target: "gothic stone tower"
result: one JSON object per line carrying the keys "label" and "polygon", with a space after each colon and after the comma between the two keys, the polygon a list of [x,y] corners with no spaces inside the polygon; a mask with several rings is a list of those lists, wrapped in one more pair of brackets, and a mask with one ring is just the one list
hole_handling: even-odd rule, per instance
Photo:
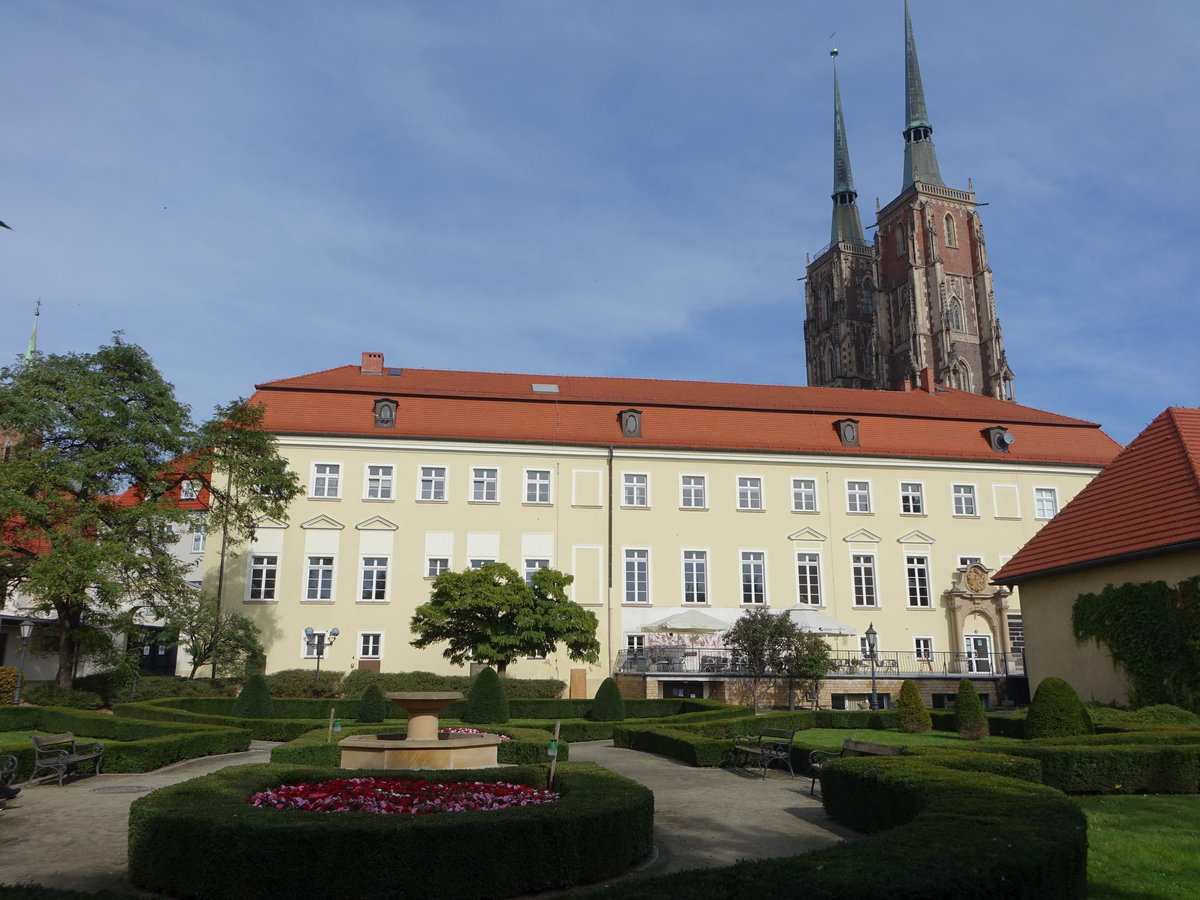
{"label": "gothic stone tower", "polygon": [[970,392],[1013,400],[1013,376],[1005,358],[983,232],[972,187],[965,191],[947,187],[942,180],[933,145],[907,2],[905,6],[906,68],[906,118],[903,186],[900,195],[877,212],[875,244],[869,247],[847,222],[859,223],[835,71],[835,169],[833,242],[808,264],[806,340],[809,385],[901,390],[916,382],[917,372],[930,367],[937,382]]}

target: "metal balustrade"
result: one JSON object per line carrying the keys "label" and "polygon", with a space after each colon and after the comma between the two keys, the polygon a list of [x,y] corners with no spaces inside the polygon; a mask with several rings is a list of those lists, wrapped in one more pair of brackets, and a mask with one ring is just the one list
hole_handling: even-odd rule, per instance
{"label": "metal balustrade", "polygon": [[[875,669],[878,678],[922,676],[973,676],[1024,675],[1022,655],[1002,653],[980,654],[966,652],[942,651],[920,654],[913,651],[894,651],[878,650]],[[677,645],[619,651],[614,669],[615,674],[645,673],[746,676],[751,674],[735,649]],[[826,678],[871,676],[870,658],[847,651],[836,651],[831,654],[831,668]]]}

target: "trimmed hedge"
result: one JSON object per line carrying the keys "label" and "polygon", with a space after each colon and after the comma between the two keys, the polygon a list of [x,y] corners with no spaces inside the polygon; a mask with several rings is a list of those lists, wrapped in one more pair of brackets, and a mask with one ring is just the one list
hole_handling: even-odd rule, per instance
{"label": "trimmed hedge", "polygon": [[[183,760],[211,755],[243,751],[249,749],[251,737],[247,730],[200,725],[167,724],[118,718],[97,712],[51,707],[0,707],[0,731],[37,730],[51,733],[70,732],[79,737],[100,740],[105,746],[103,769],[107,772],[146,772]],[[12,754],[18,757],[18,777],[28,777],[32,772],[34,760],[32,743],[28,741],[20,744],[0,745],[0,754]]]}
{"label": "trimmed hedge", "polygon": [[[358,700],[342,700],[332,701],[327,699],[274,701],[277,716],[284,711],[291,711],[306,703],[305,711],[310,710],[319,714],[303,718],[239,718],[232,716],[233,700],[229,698],[166,698],[158,700],[113,705],[114,716],[147,720],[216,725],[247,729],[255,740],[288,741],[319,727],[327,721],[330,709],[336,709],[340,717],[353,719],[357,711]],[[214,710],[225,710],[223,714]]]}
{"label": "trimmed hedge", "polygon": [[[341,683],[340,690],[346,696],[359,696],[368,684],[378,684],[383,692],[420,691],[458,691],[465,694],[469,692],[473,679],[467,675],[444,675],[422,671],[395,673],[378,673],[356,668],[346,675]],[[524,679],[507,677],[502,680],[506,696],[511,700],[538,698],[553,699],[561,696],[566,687],[565,683],[557,679]]]}
{"label": "trimmed hedge", "polygon": [[[504,897],[589,883],[620,874],[652,851],[653,795],[645,787],[593,765],[575,763],[558,766],[555,786],[562,796],[557,802],[502,811],[423,815],[322,814],[248,807],[244,799],[255,792],[282,784],[321,781],[346,775],[337,769],[277,765],[236,767],[157,791],[136,800],[130,810],[129,877],[135,886],[184,898],[244,898],[250,885],[256,898],[288,900],[314,892],[314,872],[335,872],[352,865],[352,875],[321,879],[319,893],[324,898],[391,898],[409,888],[432,895],[463,898]],[[402,773],[365,770],[359,774],[443,781],[489,780],[497,777],[495,770]],[[543,767],[521,766],[503,770],[502,780],[543,786],[548,772]]]}
{"label": "trimmed hedge", "polygon": [[[985,715],[988,726],[989,735],[994,736],[1025,739],[1025,732],[1024,717],[1020,715],[1008,714]],[[929,710],[934,730],[952,732],[957,732],[954,710]]]}
{"label": "trimmed hedge", "polygon": [[[328,734],[327,729],[318,729],[273,749],[271,755],[271,763],[329,766],[340,766],[341,752],[337,742],[347,736],[363,734],[382,734],[394,731],[394,726],[364,726],[345,727],[332,743],[326,741]],[[547,749],[551,736],[550,732],[535,728],[505,727],[480,729],[509,736],[512,740],[501,742],[497,749],[497,762],[502,764],[525,765],[549,764]],[[559,763],[569,761],[569,743],[560,736],[558,757]]]}
{"label": "trimmed hedge", "polygon": [[1086,818],[1069,798],[1049,788],[991,774],[947,769],[919,756],[833,760],[826,764],[822,780],[826,809],[841,822],[871,834],[847,845],[794,857],[744,862],[726,868],[690,871],[618,885],[590,896],[628,900],[711,900],[715,897],[765,896],[809,900],[842,900],[847,897],[887,897],[891,900],[927,900],[931,897],[1023,898],[1030,897],[1081,898],[1086,896]]}

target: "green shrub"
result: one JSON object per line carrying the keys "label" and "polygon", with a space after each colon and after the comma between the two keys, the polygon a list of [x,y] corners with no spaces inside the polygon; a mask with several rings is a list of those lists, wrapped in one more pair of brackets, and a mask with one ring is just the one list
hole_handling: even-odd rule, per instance
{"label": "green shrub", "polygon": [[98,694],[90,691],[74,689],[64,690],[49,682],[26,684],[22,694],[23,700],[29,703],[40,706],[49,706],[88,710],[100,709],[104,704],[102,697]]}
{"label": "green shrub", "polygon": [[954,714],[956,730],[961,737],[968,740],[981,740],[989,734],[988,722],[979,696],[970,680],[964,677],[960,681]]}
{"label": "green shrub", "polygon": [[[313,894],[313,874],[341,861],[353,861],[353,878],[329,883],[329,896],[392,897],[410,888],[438,897],[508,897],[593,882],[619,875],[652,851],[653,795],[647,788],[593,765],[574,763],[558,766],[555,785],[561,796],[557,802],[493,812],[406,816],[298,814],[292,811],[247,807],[246,796],[278,785],[320,781],[345,775],[341,770],[306,766],[248,766],[232,768],[139,797],[130,809],[128,874],[133,884],[156,893],[217,899],[246,897],[248,884],[260,900],[289,899]],[[495,780],[497,772],[486,770],[422,771],[420,777],[438,781]],[[545,767],[517,766],[503,770],[503,781],[543,786],[547,777]],[[407,773],[364,770],[361,774],[395,776]],[[214,851],[220,853],[220,865],[214,865]]]}
{"label": "green shrub", "polygon": [[[133,700],[148,700],[166,697],[236,697],[242,687],[243,679],[223,678],[219,679],[199,678],[193,679],[177,676],[147,676],[139,679],[136,685],[136,695]],[[124,700],[129,698],[124,697],[117,699]]]}
{"label": "green shrub", "polygon": [[240,718],[271,718],[274,714],[274,704],[264,676],[260,674],[255,674],[248,678],[242,690],[234,702],[232,711],[234,716]]}
{"label": "green shrub", "polygon": [[[356,668],[347,674],[341,684],[342,695],[350,697],[360,696],[368,684],[377,683],[383,692],[422,691],[457,691],[467,694],[474,679],[466,675],[444,675],[421,671],[401,673],[379,673]],[[522,679],[506,677],[502,682],[505,694],[510,699],[548,699],[559,698],[565,689],[565,683],[556,679]]]}
{"label": "green shrub", "polygon": [[1094,727],[1085,707],[1070,684],[1060,678],[1050,677],[1041,680],[1025,716],[1025,738],[1037,738],[1089,734],[1094,733]]}
{"label": "green shrub", "polygon": [[372,723],[383,722],[393,708],[391,702],[384,697],[383,692],[377,683],[367,685],[358,704],[357,721],[362,722],[368,722]]}
{"label": "green shrub", "polygon": [[289,669],[279,671],[266,676],[268,688],[272,697],[281,698],[333,698],[341,696],[341,686],[345,673],[327,670],[320,671],[319,676],[314,669]]}
{"label": "green shrub", "polygon": [[102,701],[102,706],[110,706],[115,700],[128,700],[132,673],[126,669],[120,672],[114,670],[107,670],[73,678],[72,688],[76,690],[88,691],[98,695]]}
{"label": "green shrub", "polygon": [[18,681],[19,673],[19,669],[9,666],[0,666],[0,704],[4,704],[11,703],[14,697]]}
{"label": "green shrub", "polygon": [[590,715],[592,720],[611,722],[623,721],[625,717],[624,701],[619,688],[614,678],[608,676],[600,685],[595,696]]}
{"label": "green shrub", "polygon": [[932,727],[932,719],[922,700],[916,683],[911,679],[905,679],[900,690],[897,705],[897,714],[900,730],[906,733],[923,733],[929,731]]}
{"label": "green shrub", "polygon": [[509,721],[509,708],[499,676],[492,667],[486,667],[476,677],[467,697],[466,709],[461,718],[467,724],[500,724]]}

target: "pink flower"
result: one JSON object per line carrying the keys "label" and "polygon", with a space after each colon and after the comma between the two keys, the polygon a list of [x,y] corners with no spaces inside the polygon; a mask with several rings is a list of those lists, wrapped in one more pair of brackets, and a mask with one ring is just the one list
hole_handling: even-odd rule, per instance
{"label": "pink flower", "polygon": [[495,810],[552,802],[558,799],[558,794],[545,789],[510,783],[454,782],[440,783],[388,778],[351,778],[333,780],[317,784],[282,785],[247,798],[247,803],[253,806],[321,812],[355,812],[425,814],[462,811]]}

